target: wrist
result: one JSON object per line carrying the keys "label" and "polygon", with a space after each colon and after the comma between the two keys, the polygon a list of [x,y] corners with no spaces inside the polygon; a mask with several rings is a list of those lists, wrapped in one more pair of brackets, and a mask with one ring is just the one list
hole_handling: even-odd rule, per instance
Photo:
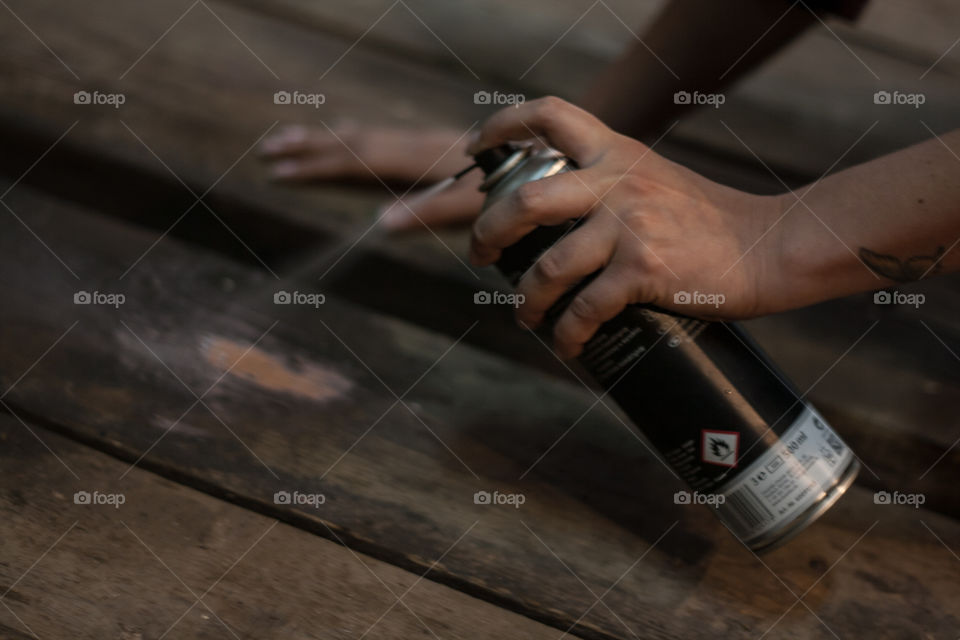
{"label": "wrist", "polygon": [[[775,196],[778,222],[775,244],[776,255],[774,268],[780,292],[776,311],[784,311],[817,303],[841,295],[835,288],[841,282],[840,273],[844,260],[851,256],[840,240],[833,235],[803,203],[799,203],[795,194],[788,192]],[[822,218],[826,212],[821,211],[818,215]]]}

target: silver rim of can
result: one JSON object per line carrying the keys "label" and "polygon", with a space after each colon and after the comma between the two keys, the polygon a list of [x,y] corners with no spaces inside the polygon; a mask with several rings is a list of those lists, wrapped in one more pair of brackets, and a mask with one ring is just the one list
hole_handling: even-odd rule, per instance
{"label": "silver rim of can", "polygon": [[479,190],[483,192],[487,191],[495,184],[500,181],[503,177],[517,166],[524,159],[531,153],[532,147],[528,146],[519,149],[512,154],[494,171],[487,177],[480,186]]}
{"label": "silver rim of can", "polygon": [[796,518],[777,529],[761,536],[744,542],[752,551],[760,553],[775,549],[797,535],[827,511],[846,491],[852,484],[860,469],[860,463],[854,458],[839,477],[834,485],[821,496],[821,498]]}

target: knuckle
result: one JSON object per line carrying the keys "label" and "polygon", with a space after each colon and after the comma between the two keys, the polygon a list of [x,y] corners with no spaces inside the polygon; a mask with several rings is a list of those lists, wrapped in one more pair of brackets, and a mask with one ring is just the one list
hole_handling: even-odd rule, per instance
{"label": "knuckle", "polygon": [[482,218],[473,225],[471,233],[471,245],[475,247],[482,247],[487,245],[489,235],[485,230],[482,224]]}
{"label": "knuckle", "polygon": [[534,267],[538,279],[542,281],[552,281],[560,279],[564,274],[567,261],[560,251],[554,249],[550,249],[539,258]]}
{"label": "knuckle", "polygon": [[628,197],[633,198],[639,198],[649,196],[655,187],[655,184],[649,179],[641,175],[630,173],[623,177],[617,184],[616,189]]}
{"label": "knuckle", "polygon": [[551,94],[541,97],[537,102],[537,109],[544,111],[553,111],[563,109],[567,107],[569,103],[560,97]]}
{"label": "knuckle", "polygon": [[542,98],[538,101],[534,111],[535,116],[545,125],[552,123],[561,118],[570,106],[568,102],[558,97],[550,95]]}
{"label": "knuckle", "polygon": [[600,320],[600,308],[592,299],[584,295],[577,295],[571,302],[569,306],[569,311],[576,317],[582,320],[594,322]]}
{"label": "knuckle", "polygon": [[583,330],[571,323],[558,323],[554,330],[554,340],[558,343],[564,345],[576,345],[582,342],[581,337],[579,333]]}
{"label": "knuckle", "polygon": [[651,257],[648,251],[645,250],[641,247],[631,246],[622,251],[622,260],[617,260],[629,269],[643,272],[647,272],[651,266]]}
{"label": "knuckle", "polygon": [[543,185],[536,181],[521,184],[514,192],[512,197],[514,206],[518,212],[524,215],[528,215],[533,214],[540,210],[545,196],[545,191]]}
{"label": "knuckle", "polygon": [[636,206],[632,206],[616,214],[618,218],[630,228],[635,233],[643,231],[647,226],[649,221],[647,212],[643,208]]}

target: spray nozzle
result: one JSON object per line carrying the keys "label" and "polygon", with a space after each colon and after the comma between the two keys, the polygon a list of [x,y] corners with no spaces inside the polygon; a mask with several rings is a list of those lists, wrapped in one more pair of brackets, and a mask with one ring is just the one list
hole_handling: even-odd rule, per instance
{"label": "spray nozzle", "polygon": [[474,157],[475,162],[453,176],[455,181],[465,175],[469,172],[476,168],[480,168],[486,176],[489,176],[504,166],[507,161],[519,151],[527,149],[529,145],[522,145],[509,143],[487,149],[478,153]]}

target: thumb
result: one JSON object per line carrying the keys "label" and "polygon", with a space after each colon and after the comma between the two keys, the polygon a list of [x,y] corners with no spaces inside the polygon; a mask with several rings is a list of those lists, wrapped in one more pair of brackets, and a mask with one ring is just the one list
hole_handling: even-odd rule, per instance
{"label": "thumb", "polygon": [[379,219],[381,224],[390,231],[403,231],[418,228],[421,224],[430,227],[447,227],[467,224],[477,217],[482,207],[484,196],[478,189],[483,177],[478,172],[465,176],[445,188],[439,183],[433,187],[412,193],[405,197],[388,203],[381,209]]}

